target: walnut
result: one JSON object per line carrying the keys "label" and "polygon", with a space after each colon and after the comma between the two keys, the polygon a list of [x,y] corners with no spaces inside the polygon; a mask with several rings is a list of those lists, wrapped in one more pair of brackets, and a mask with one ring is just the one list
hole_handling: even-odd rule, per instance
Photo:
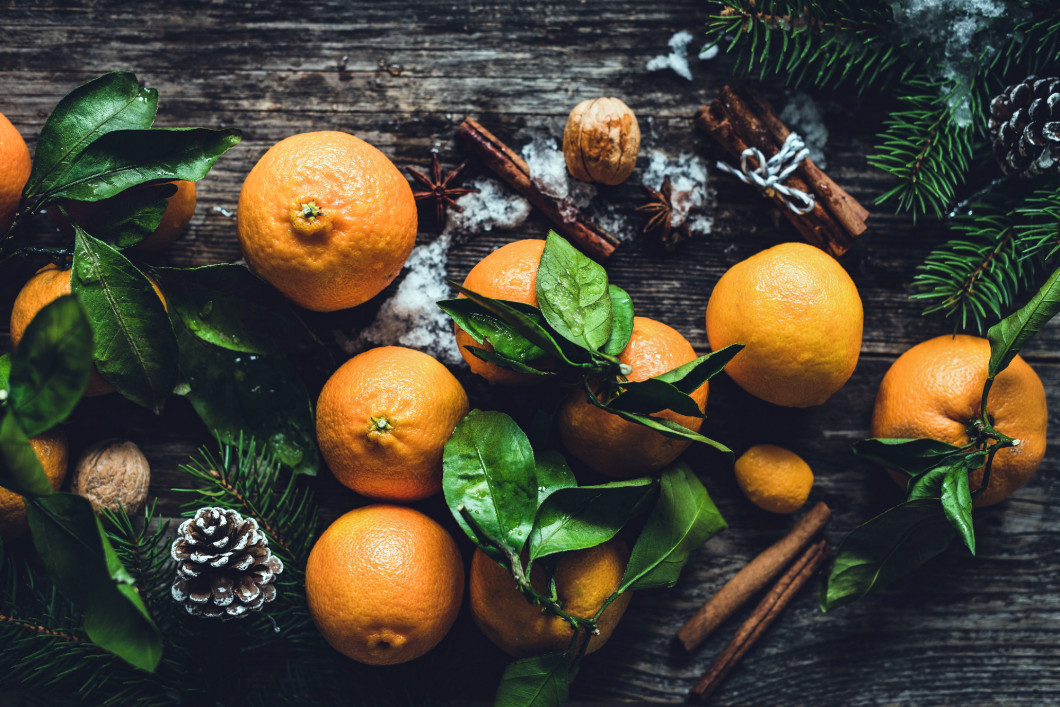
{"label": "walnut", "polygon": [[626,104],[616,98],[598,98],[584,101],[576,106],[570,113],[564,130],[563,151],[568,169],[574,178],[585,181],[594,181],[614,186],[625,181],[633,171],[640,146],[640,131],[636,117]]}
{"label": "walnut", "polygon": [[130,514],[139,511],[146,502],[150,476],[150,468],[147,460],[141,451],[134,443],[124,440],[112,439],[99,442],[85,450],[76,463],[71,484],[71,491],[87,498],[97,512],[104,508],[115,511],[122,505]]}

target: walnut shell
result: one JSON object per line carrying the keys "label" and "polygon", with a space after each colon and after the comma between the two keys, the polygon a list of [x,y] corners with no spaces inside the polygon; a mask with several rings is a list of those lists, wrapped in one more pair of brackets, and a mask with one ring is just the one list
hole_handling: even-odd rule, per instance
{"label": "walnut shell", "polygon": [[568,169],[574,178],[584,181],[594,181],[609,185],[616,185],[625,181],[633,171],[639,150],[641,136],[638,122],[634,114],[625,103],[616,98],[598,98],[584,101],[576,106],[570,113],[564,130],[563,151]]}
{"label": "walnut shell", "polygon": [[97,512],[103,509],[118,510],[121,505],[130,513],[138,512],[146,502],[150,477],[150,468],[147,460],[141,451],[134,443],[124,440],[112,439],[99,442],[85,450],[76,463],[71,484],[71,491],[87,498]]}

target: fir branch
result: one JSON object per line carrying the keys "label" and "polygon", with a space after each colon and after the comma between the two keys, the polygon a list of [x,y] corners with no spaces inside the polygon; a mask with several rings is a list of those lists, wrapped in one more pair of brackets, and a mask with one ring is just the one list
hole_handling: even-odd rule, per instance
{"label": "fir branch", "polygon": [[1055,73],[1057,63],[1060,62],[1060,8],[1051,2],[1040,1],[1036,3],[1031,3],[1031,14],[1028,18],[1016,23],[1009,35],[1009,39],[991,59],[990,68],[1006,76],[1008,81],[1022,81],[1026,76],[1046,72]]}
{"label": "fir branch", "polygon": [[919,67],[915,43],[902,39],[889,7],[881,4],[838,0],[815,0],[808,2],[793,0],[722,0],[713,4],[713,12],[707,23],[707,40],[735,56],[738,70],[762,78],[776,75],[795,87],[808,84],[818,88],[833,87],[850,81],[861,91],[871,88],[877,89],[903,79]]}
{"label": "fir branch", "polygon": [[[956,86],[939,83],[923,76],[906,83],[909,93],[899,98],[909,108],[892,113],[885,123],[885,130],[878,138],[877,152],[869,157],[868,163],[898,178],[900,183],[876,199],[877,204],[896,199],[898,211],[911,211],[914,217],[931,212],[941,218],[954,200],[958,186],[964,183],[976,143],[976,129],[971,125],[957,125],[950,104]],[[972,115],[978,115],[979,101],[973,101]]]}
{"label": "fir branch", "polygon": [[1053,178],[1021,199],[1018,194],[1024,187],[1022,179],[1003,183],[986,193],[965,213],[954,218],[950,227],[960,236],[937,247],[919,268],[913,284],[921,291],[913,297],[930,303],[924,313],[942,312],[948,317],[956,317],[956,327],[982,333],[986,321],[998,319],[1015,306],[1022,291],[1039,277],[1048,259],[1060,249],[1060,180]]}

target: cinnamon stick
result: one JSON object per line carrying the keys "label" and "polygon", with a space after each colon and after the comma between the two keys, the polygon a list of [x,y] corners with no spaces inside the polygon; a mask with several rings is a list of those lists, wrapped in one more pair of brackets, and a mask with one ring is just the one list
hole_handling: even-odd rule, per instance
{"label": "cinnamon stick", "polygon": [[814,575],[828,557],[827,541],[821,540],[808,548],[776,584],[740,628],[730,642],[691,691],[690,696],[692,701],[705,702],[727,676],[732,669],[756,641],[775,620],[802,588]]}
{"label": "cinnamon stick", "polygon": [[831,512],[825,503],[819,502],[797,522],[790,532],[756,557],[734,576],[684,624],[677,634],[677,638],[686,651],[692,652],[719,626],[732,615],[782,570],[830,520]]}
{"label": "cinnamon stick", "polygon": [[[789,209],[780,194],[766,194],[781,208],[782,212],[809,242],[838,257],[847,251],[855,237],[864,231],[869,212],[808,159],[804,159],[794,174],[785,181],[785,185],[816,196],[814,209],[806,214],[797,214]],[[724,86],[710,106],[701,106],[695,117],[696,126],[714,138],[736,159],[749,147],[758,148],[767,159],[777,154],[790,132],[766,101],[759,96]]]}
{"label": "cinnamon stick", "polygon": [[619,242],[613,235],[587,219],[570,200],[559,199],[545,193],[535,185],[531,178],[529,167],[521,157],[473,119],[465,118],[457,129],[455,138],[464,150],[477,159],[544,213],[560,232],[589,255],[597,259],[606,259],[613,253]]}

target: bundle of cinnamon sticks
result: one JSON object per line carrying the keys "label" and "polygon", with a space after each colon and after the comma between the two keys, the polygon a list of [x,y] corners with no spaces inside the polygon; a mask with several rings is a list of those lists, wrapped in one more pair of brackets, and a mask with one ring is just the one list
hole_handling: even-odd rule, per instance
{"label": "bundle of cinnamon sticks", "polygon": [[704,702],[710,697],[736,664],[780,614],[802,588],[816,573],[828,557],[828,547],[825,540],[810,543],[832,517],[829,508],[822,502],[815,505],[793,528],[789,533],[755,558],[730,580],[688,620],[677,633],[676,639],[686,651],[692,652],[716,629],[762,589],[784,568],[789,567],[759,603],[726,647],[691,691],[690,698],[694,701]]}
{"label": "bundle of cinnamon sticks", "polygon": [[[855,237],[864,232],[869,212],[807,158],[800,163],[798,170],[783,183],[789,187],[814,196],[816,205],[808,214],[799,214],[788,208],[782,194],[767,194],[808,242],[837,257],[846,252]],[[778,153],[791,131],[787,128],[763,97],[750,91],[725,85],[710,105],[700,107],[695,116],[696,127],[715,138],[737,161],[747,148],[758,148],[767,159]]]}

